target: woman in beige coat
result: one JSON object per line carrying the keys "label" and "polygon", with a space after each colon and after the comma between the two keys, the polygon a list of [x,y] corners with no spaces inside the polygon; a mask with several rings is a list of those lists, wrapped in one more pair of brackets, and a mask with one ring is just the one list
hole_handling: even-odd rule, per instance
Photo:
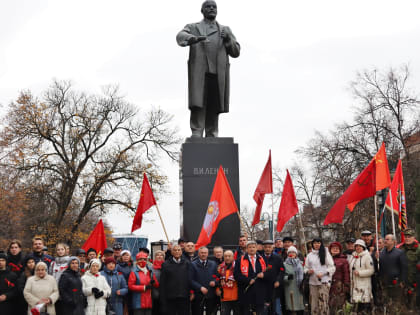
{"label": "woman in beige coat", "polygon": [[361,313],[365,312],[370,314],[370,305],[372,298],[372,294],[371,277],[374,273],[374,268],[372,259],[370,253],[366,250],[366,246],[364,240],[357,240],[355,243],[355,249],[350,260],[350,268],[351,290],[351,302],[355,304],[354,306],[357,313]]}
{"label": "woman in beige coat", "polygon": [[35,275],[29,278],[26,283],[24,290],[24,297],[28,304],[28,314],[32,314],[30,310],[39,304],[43,304],[47,305],[46,311],[51,315],[55,315],[55,307],[54,305],[57,300],[59,296],[58,288],[57,283],[54,277],[47,274],[47,265],[43,262],[38,262],[35,268]]}

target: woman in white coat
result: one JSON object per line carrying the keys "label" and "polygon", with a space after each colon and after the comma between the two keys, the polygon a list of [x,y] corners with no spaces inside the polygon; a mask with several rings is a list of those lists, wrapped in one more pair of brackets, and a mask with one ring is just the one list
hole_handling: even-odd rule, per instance
{"label": "woman in white coat", "polygon": [[46,305],[46,311],[51,315],[56,315],[54,303],[58,300],[59,294],[57,283],[54,277],[47,274],[47,265],[43,262],[38,262],[35,268],[35,275],[29,278],[28,279],[25,285],[24,292],[24,297],[28,304],[28,314],[31,314],[31,309],[38,305],[42,304]]}
{"label": "woman in white coat", "polygon": [[354,310],[358,313],[364,313],[362,312],[370,313],[370,303],[372,299],[372,294],[371,277],[374,273],[374,268],[372,259],[370,253],[366,249],[366,245],[364,241],[359,239],[355,243],[355,251],[350,260],[350,268],[351,290],[351,302],[354,303]]}
{"label": "woman in white coat", "polygon": [[83,289],[83,293],[87,296],[87,307],[85,310],[86,315],[106,315],[106,307],[107,303],[106,299],[111,295],[111,289],[108,284],[104,276],[102,276],[99,272],[101,265],[100,259],[92,259],[89,263],[89,271],[86,272],[82,278]]}

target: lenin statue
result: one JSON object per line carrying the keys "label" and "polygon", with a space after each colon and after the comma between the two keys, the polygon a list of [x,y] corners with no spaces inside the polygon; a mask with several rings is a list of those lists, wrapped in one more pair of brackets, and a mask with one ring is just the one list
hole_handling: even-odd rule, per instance
{"label": "lenin statue", "polygon": [[189,108],[191,112],[190,121],[190,125],[192,132],[192,137],[203,137],[203,131],[205,130],[205,137],[218,137],[218,114],[229,112],[229,56],[235,58],[240,55],[240,46],[229,27],[221,25],[216,21],[217,7],[215,1],[205,1],[202,5],[201,11],[204,17],[203,20],[197,23],[187,24],[178,34],[176,39],[178,44],[183,47],[190,46],[188,65]]}

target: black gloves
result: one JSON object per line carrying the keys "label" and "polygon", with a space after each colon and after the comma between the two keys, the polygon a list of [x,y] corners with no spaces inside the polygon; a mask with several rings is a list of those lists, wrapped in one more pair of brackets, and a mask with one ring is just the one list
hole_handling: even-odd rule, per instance
{"label": "black gloves", "polygon": [[289,274],[288,276],[288,280],[293,280],[294,279],[294,275],[293,274]]}
{"label": "black gloves", "polygon": [[96,299],[97,299],[103,296],[104,294],[104,292],[102,291],[100,291],[94,294],[94,295]]}
{"label": "black gloves", "polygon": [[150,284],[145,286],[145,290],[147,290],[152,289],[152,285]]}
{"label": "black gloves", "polygon": [[95,287],[92,288],[92,293],[95,294],[97,294],[99,291],[99,289]]}

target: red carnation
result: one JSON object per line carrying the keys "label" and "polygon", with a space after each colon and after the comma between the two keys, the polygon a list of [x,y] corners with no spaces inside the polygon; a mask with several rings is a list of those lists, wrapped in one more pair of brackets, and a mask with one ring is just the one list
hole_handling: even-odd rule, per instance
{"label": "red carnation", "polygon": [[195,292],[192,290],[190,290],[190,294],[193,294]]}
{"label": "red carnation", "polygon": [[358,259],[360,257],[358,256],[354,256],[354,258]]}
{"label": "red carnation", "polygon": [[414,289],[415,288],[417,287],[417,283],[415,281],[413,284]]}
{"label": "red carnation", "polygon": [[122,272],[118,272],[118,275],[122,275]]}
{"label": "red carnation", "polygon": [[395,279],[392,280],[393,285],[396,285],[397,284],[397,280]]}
{"label": "red carnation", "polygon": [[282,271],[286,270],[282,267],[279,269]]}
{"label": "red carnation", "polygon": [[72,289],[73,292],[77,292],[79,290],[75,289]]}
{"label": "red carnation", "polygon": [[416,266],[417,270],[419,270],[420,272],[420,264],[417,264]]}
{"label": "red carnation", "polygon": [[417,242],[414,246],[414,248],[418,248],[418,244]]}
{"label": "red carnation", "polygon": [[84,267],[83,269],[82,267],[81,272],[84,273],[85,271]]}
{"label": "red carnation", "polygon": [[93,276],[98,277],[99,277],[99,274],[98,273]]}
{"label": "red carnation", "polygon": [[408,290],[407,292],[410,296],[413,292],[411,290]]}

